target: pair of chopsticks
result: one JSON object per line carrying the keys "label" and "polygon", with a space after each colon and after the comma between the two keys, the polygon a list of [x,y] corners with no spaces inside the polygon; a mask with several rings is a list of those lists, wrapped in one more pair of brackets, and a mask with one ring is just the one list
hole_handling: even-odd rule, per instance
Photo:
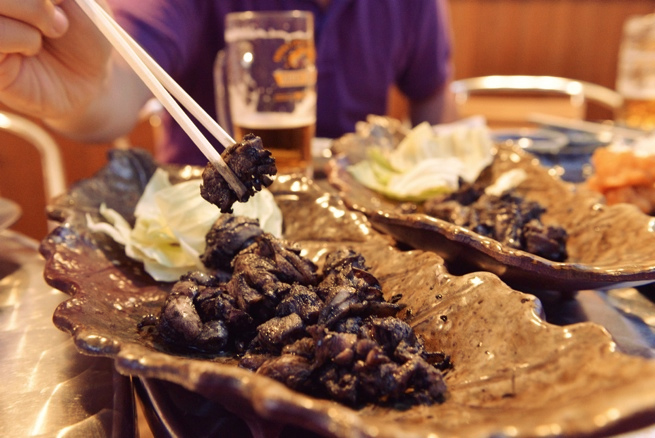
{"label": "pair of chopsticks", "polygon": [[114,20],[106,11],[93,0],[75,0],[77,4],[103,34],[117,51],[125,60],[171,115],[180,125],[209,161],[218,171],[237,195],[238,199],[244,199],[247,195],[247,191],[241,182],[228,167],[222,158],[178,104],[177,100],[226,148],[236,143],[233,138],[211,117],[150,57],[145,50],[136,43]]}
{"label": "pair of chopsticks", "polygon": [[531,122],[553,127],[583,132],[596,135],[609,133],[614,138],[619,138],[627,140],[636,140],[649,135],[649,132],[634,128],[624,127],[600,123],[543,114],[535,113],[528,116],[528,120]]}

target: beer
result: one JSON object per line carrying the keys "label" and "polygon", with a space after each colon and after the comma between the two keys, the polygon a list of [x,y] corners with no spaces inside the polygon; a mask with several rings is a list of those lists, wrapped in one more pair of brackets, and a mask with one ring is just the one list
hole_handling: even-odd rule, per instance
{"label": "beer", "polygon": [[641,16],[633,16],[627,19],[624,25],[623,34],[619,54],[617,77],[617,91],[624,97],[624,102],[617,119],[628,126],[648,130],[655,128],[655,13]]}
{"label": "beer", "polygon": [[245,120],[235,121],[234,126],[234,132],[237,140],[242,140],[246,133],[251,133],[261,138],[263,147],[271,152],[276,161],[277,170],[281,173],[289,173],[297,171],[311,175],[311,141],[314,135],[315,127],[313,120],[295,122],[289,121],[284,122],[278,115],[274,115],[267,121],[249,122]]}
{"label": "beer", "polygon": [[618,119],[627,126],[647,130],[651,130],[655,129],[655,100],[625,98]]}

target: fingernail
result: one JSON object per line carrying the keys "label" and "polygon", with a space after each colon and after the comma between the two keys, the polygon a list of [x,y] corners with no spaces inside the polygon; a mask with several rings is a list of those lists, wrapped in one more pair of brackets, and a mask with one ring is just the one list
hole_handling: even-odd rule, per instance
{"label": "fingernail", "polygon": [[57,36],[61,36],[67,31],[69,24],[68,18],[61,8],[56,6],[54,9],[54,20],[53,29]]}

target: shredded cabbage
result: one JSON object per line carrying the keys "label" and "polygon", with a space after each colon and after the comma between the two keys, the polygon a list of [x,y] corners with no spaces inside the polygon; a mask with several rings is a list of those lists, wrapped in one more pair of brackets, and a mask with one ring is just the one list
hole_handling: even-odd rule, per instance
{"label": "shredded cabbage", "polygon": [[[135,225],[132,229],[127,221],[116,211],[101,205],[100,213],[108,222],[96,222],[87,214],[87,222],[90,230],[106,233],[117,242],[125,246],[126,255],[131,258],[143,262],[145,270],[157,281],[177,281],[180,276],[193,269],[204,269],[199,257],[204,252],[206,235],[213,224],[221,214],[217,207],[209,203],[200,196],[200,179],[191,180],[174,185],[170,183],[168,173],[162,169],[157,169],[144,191],[135,209]],[[246,203],[236,203],[233,207],[234,214],[258,219],[263,230],[281,238],[282,228],[282,215],[271,193],[267,190],[261,190]]]}
{"label": "shredded cabbage", "polygon": [[471,124],[458,122],[454,124],[433,126],[425,122],[414,127],[395,149],[391,151],[378,147],[369,147],[366,152],[366,159],[348,167],[349,172],[363,185],[392,199],[412,201],[422,201],[441,193],[457,190],[460,177],[469,183],[475,181],[483,169],[491,163],[493,143],[486,124]]}

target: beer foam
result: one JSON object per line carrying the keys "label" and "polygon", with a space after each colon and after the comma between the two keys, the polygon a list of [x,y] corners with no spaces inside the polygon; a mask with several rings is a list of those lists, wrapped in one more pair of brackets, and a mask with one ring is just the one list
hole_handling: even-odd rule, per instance
{"label": "beer foam", "polygon": [[280,39],[285,41],[300,40],[313,40],[313,32],[300,30],[291,32],[277,29],[267,29],[269,30],[251,27],[246,28],[228,28],[225,32],[225,42],[233,42],[246,40],[267,39]]}

